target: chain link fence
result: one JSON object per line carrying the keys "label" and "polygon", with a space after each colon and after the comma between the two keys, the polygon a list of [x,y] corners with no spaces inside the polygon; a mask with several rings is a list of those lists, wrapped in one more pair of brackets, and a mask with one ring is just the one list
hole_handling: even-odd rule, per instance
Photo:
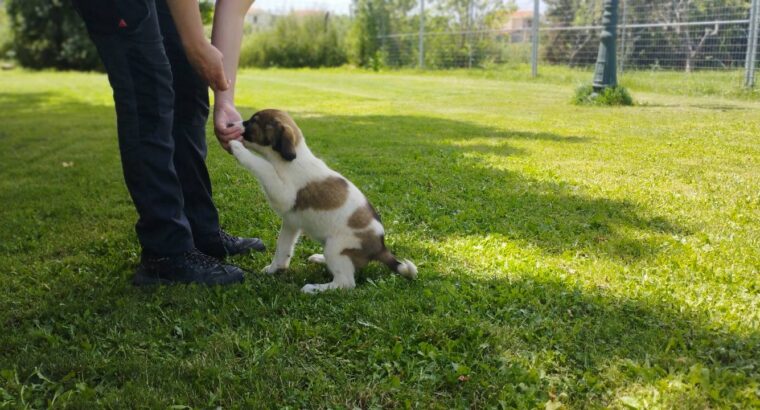
{"label": "chain link fence", "polygon": [[[498,27],[473,27],[467,30],[430,31],[422,18],[418,32],[393,33],[377,37],[380,57],[386,65],[394,67],[457,68],[489,67],[508,64],[549,64],[576,67],[592,67],[596,60],[601,29],[602,0],[588,0],[573,9],[541,5],[537,29],[538,37],[534,36],[534,9],[516,10]],[[757,24],[760,19],[760,0],[674,0],[660,1],[620,0],[617,53],[620,70],[666,70],[688,72],[703,70],[731,70],[744,72],[746,86],[754,85],[754,76],[760,64]],[[532,48],[537,39],[538,53],[533,57]]]}

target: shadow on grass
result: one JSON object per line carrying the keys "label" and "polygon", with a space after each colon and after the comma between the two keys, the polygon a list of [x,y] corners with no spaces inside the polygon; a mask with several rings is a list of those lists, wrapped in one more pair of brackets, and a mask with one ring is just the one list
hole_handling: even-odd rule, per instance
{"label": "shadow on grass", "polygon": [[[686,229],[662,216],[644,214],[631,202],[584,195],[581,188],[562,181],[537,179],[509,169],[509,157],[529,154],[525,148],[515,148],[509,141],[538,141],[560,147],[565,144],[593,144],[593,140],[585,137],[493,129],[468,122],[439,118],[408,116],[309,116],[298,121],[312,149],[338,170],[353,179],[382,212],[388,208],[393,215],[435,239],[451,236],[501,235],[505,238],[524,241],[551,253],[574,252],[634,260],[656,255],[663,237],[687,234]],[[364,146],[363,141],[372,141],[372,147]]]}
{"label": "shadow on grass", "polygon": [[636,107],[645,108],[672,108],[676,109],[681,108],[694,108],[703,110],[727,112],[734,111],[746,111],[752,109],[752,108],[745,105],[733,104],[722,104],[718,103],[710,104],[668,104],[644,102],[640,104],[636,104]]}
{"label": "shadow on grass", "polygon": [[[750,366],[759,354],[757,334],[746,336],[715,327],[707,318],[660,300],[632,300],[570,285],[550,271],[522,272],[511,279],[489,280],[468,276],[468,263],[415,242],[407,246],[408,256],[425,255],[436,265],[447,263],[456,276],[427,275],[412,284],[382,272],[353,292],[306,297],[280,279],[250,274],[247,285],[220,289],[181,287],[142,291],[127,285],[135,237],[124,231],[104,242],[98,235],[66,239],[65,232],[81,230],[82,213],[68,217],[62,209],[90,209],[93,226],[102,221],[101,208],[124,199],[123,182],[117,178],[102,181],[104,192],[81,183],[95,172],[57,181],[61,191],[77,190],[77,194],[54,197],[37,194],[59,172],[57,151],[51,149],[33,169],[28,181],[3,194],[3,203],[17,197],[14,207],[32,211],[0,215],[2,225],[10,224],[31,235],[35,229],[59,231],[59,237],[37,232],[42,247],[24,249],[26,236],[9,236],[2,260],[13,273],[0,278],[6,292],[0,305],[0,363],[20,379],[0,378],[0,386],[14,396],[25,386],[27,393],[42,399],[90,388],[92,393],[68,396],[74,404],[98,398],[102,403],[119,403],[118,396],[132,397],[154,407],[181,403],[198,407],[239,405],[265,396],[272,403],[317,407],[362,406],[403,406],[406,401],[426,407],[543,406],[551,394],[568,393],[567,401],[580,408],[607,405],[619,390],[637,384],[654,385],[671,377],[712,372],[712,383],[697,382],[695,401],[695,407],[713,407],[715,398],[748,389],[757,372]],[[395,219],[431,242],[453,236],[497,234],[531,244],[551,253],[570,251],[635,260],[657,252],[644,237],[682,233],[683,229],[665,219],[642,216],[635,204],[583,195],[566,183],[533,179],[512,171],[494,168],[471,154],[487,152],[505,157],[528,154],[509,145],[510,140],[541,140],[552,144],[593,143],[585,138],[495,130],[462,121],[410,116],[310,117],[298,120],[315,152],[358,184],[389,218]],[[28,135],[63,145],[74,144],[77,132],[61,136],[61,129],[74,128],[87,119],[107,135],[114,132],[112,109],[73,103],[48,114],[44,122],[12,112],[15,108],[35,103],[33,98],[0,96],[5,118],[15,118],[15,126],[35,130]],[[119,175],[115,154],[96,148],[81,169],[96,165],[111,175]],[[217,191],[234,199],[229,206],[234,213],[251,205],[238,197],[236,186],[216,186]],[[17,252],[38,256],[49,248],[65,249],[68,259],[17,259]],[[212,169],[244,173],[225,157],[225,162],[211,158]],[[20,150],[14,168],[44,154],[31,150]],[[24,136],[1,142],[5,148],[24,143]],[[124,209],[114,217],[132,218]],[[494,146],[479,139],[500,139]],[[54,214],[38,224],[38,216]],[[35,376],[36,368],[50,380]]]}

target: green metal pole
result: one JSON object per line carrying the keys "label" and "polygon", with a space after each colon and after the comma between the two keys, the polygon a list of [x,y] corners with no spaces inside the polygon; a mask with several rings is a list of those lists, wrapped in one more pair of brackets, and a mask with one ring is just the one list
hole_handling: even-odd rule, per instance
{"label": "green metal pole", "polygon": [[618,0],[604,0],[602,22],[603,27],[600,39],[600,45],[593,82],[593,89],[598,92],[605,88],[617,86],[616,44],[617,36],[618,6]]}

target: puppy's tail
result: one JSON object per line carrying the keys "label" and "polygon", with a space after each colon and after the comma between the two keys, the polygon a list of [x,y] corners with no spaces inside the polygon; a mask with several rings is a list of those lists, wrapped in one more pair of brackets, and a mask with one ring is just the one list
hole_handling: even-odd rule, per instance
{"label": "puppy's tail", "polygon": [[405,259],[403,261],[399,261],[388,249],[384,249],[377,257],[377,260],[385,264],[393,271],[410,280],[416,279],[417,275],[417,268],[414,263],[409,260]]}

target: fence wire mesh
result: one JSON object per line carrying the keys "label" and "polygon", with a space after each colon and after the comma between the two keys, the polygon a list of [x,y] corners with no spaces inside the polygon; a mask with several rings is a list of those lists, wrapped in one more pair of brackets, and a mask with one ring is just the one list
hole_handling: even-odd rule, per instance
{"label": "fence wire mesh", "polygon": [[[699,70],[745,70],[750,63],[753,73],[760,65],[760,52],[755,52],[756,58],[752,62],[748,52],[751,48],[750,36],[752,20],[751,9],[754,0],[620,0],[618,10],[618,40],[617,45],[618,63],[621,70],[677,70],[688,72]],[[497,25],[474,21],[468,12],[466,23],[440,28],[423,26],[420,31],[391,33],[377,37],[379,57],[385,65],[393,67],[417,67],[421,60],[426,68],[467,68],[531,62],[533,11],[533,1],[525,0],[517,4],[525,8],[513,11]],[[542,4],[539,22],[539,63],[591,68],[597,57],[601,24],[603,0],[551,0]],[[436,18],[436,8],[424,15],[426,21]]]}

